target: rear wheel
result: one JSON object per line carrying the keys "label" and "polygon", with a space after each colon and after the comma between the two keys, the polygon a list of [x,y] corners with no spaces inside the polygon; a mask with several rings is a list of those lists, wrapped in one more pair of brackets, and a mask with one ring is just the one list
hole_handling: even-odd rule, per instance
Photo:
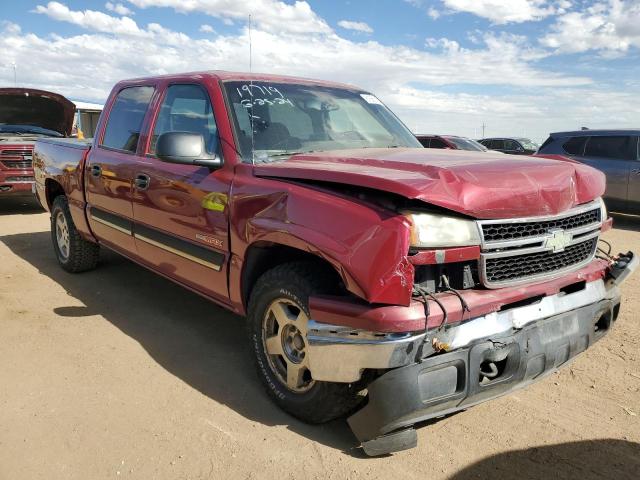
{"label": "rear wheel", "polygon": [[330,279],[318,273],[322,270],[310,262],[293,262],[278,266],[264,274],[258,281],[251,294],[247,318],[252,347],[258,373],[269,395],[283,410],[304,421],[311,423],[322,423],[341,416],[353,410],[362,399],[355,384],[315,381],[309,367],[309,357],[307,336],[309,319],[308,298],[313,293],[326,293],[331,287]]}
{"label": "rear wheel", "polygon": [[89,270],[94,268],[97,264],[99,256],[99,246],[82,238],[76,228],[70,213],[67,198],[62,195],[55,197],[51,210],[51,232],[53,245],[56,256],[62,268],[70,272],[75,273]]}

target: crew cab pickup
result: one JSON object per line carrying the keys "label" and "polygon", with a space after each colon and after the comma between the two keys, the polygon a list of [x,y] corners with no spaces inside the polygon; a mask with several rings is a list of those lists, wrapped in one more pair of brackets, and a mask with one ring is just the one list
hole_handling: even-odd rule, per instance
{"label": "crew cab pickup", "polygon": [[594,344],[612,328],[620,308],[620,285],[638,263],[632,252],[617,256],[599,244],[600,233],[612,225],[601,199],[605,185],[603,174],[585,165],[543,158],[423,149],[408,129],[372,94],[352,86],[289,77],[221,72],[205,72],[129,80],[118,83],[108,98],[92,143],[39,139],[35,147],[36,193],[43,206],[50,210],[53,247],[61,267],[75,273],[95,268],[101,247],[109,248],[245,317],[257,372],[269,396],[283,409],[304,421],[318,423],[349,414],[348,422],[367,455],[377,455],[409,448],[418,442],[413,424],[460,410],[539,380]]}
{"label": "crew cab pickup", "polygon": [[32,161],[33,148],[36,139],[46,137],[59,137],[69,135],[71,131],[75,109],[75,105],[64,97],[58,94],[46,91],[26,88],[0,88],[0,198],[9,195],[32,195],[34,180]]}

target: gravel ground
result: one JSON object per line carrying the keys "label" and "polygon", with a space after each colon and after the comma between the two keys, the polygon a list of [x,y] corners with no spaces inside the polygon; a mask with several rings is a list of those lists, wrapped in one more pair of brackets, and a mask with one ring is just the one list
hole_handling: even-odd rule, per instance
{"label": "gravel ground", "polygon": [[[320,426],[306,426],[276,409],[263,393],[252,368],[241,319],[114,254],[104,251],[99,269],[80,275],[67,274],[57,266],[50,243],[48,215],[30,203],[3,199],[0,206],[0,479],[81,479],[126,478],[151,479],[248,478],[373,478],[468,479],[473,478],[640,479],[640,273],[625,284],[622,314],[613,332],[564,370],[531,387],[420,428],[418,448],[374,460],[363,456],[343,420]],[[640,218],[616,217],[616,228],[605,235],[617,251],[640,250]]]}

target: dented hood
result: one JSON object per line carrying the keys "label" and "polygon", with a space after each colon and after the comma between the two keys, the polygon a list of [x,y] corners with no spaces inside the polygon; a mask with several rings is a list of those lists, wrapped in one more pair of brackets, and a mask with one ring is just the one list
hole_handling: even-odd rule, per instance
{"label": "dented hood", "polygon": [[574,162],[514,155],[412,148],[394,149],[361,149],[293,155],[285,161],[255,165],[255,172],[258,176],[308,180],[355,185],[390,192],[411,199],[416,199],[480,219],[490,219],[548,215],[562,212],[574,206],[591,201],[604,193],[606,179],[602,173],[585,165]]}
{"label": "dented hood", "polygon": [[61,95],[47,91],[24,88],[0,88],[0,124],[21,125],[29,125],[44,128],[68,136],[71,132],[75,110],[75,105],[70,101]]}

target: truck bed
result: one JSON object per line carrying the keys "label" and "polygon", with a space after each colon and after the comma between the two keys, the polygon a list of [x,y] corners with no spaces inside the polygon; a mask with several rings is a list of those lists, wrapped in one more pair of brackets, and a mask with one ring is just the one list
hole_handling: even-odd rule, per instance
{"label": "truck bed", "polygon": [[74,221],[78,212],[73,209],[82,210],[84,205],[83,178],[84,161],[91,146],[91,141],[68,138],[45,138],[36,140],[33,156],[36,195],[41,204],[48,211],[50,207],[46,194],[45,186],[47,181],[54,181],[61,185],[67,194]]}

